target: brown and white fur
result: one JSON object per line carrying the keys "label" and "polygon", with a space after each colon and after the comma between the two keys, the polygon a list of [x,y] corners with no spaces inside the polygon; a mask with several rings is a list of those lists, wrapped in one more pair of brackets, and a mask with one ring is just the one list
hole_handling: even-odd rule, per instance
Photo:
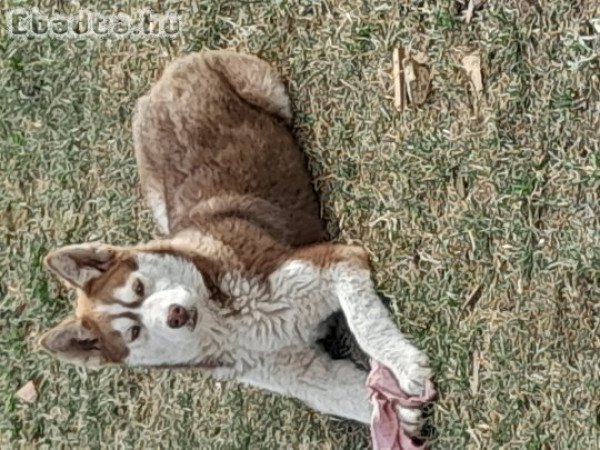
{"label": "brown and white fur", "polygon": [[[426,355],[409,343],[396,327],[373,287],[367,253],[361,248],[324,242],[325,234],[305,163],[288,126],[293,114],[283,84],[269,65],[256,57],[224,51],[209,51],[187,56],[173,62],[149,93],[138,101],[133,127],[135,150],[144,196],[162,232],[169,237],[137,246],[121,247],[92,243],[65,247],[49,253],[45,265],[78,292],[74,315],[41,337],[42,347],[61,359],[91,367],[115,364],[134,366],[195,366],[217,377],[229,378],[301,400],[321,412],[368,423],[371,413],[365,382],[367,374],[350,361],[333,359],[315,343],[324,335],[323,322],[336,311],[342,311],[357,342],[368,355],[389,367],[405,392],[418,395],[431,375]],[[399,408],[399,418],[409,431],[416,432],[421,411]]]}

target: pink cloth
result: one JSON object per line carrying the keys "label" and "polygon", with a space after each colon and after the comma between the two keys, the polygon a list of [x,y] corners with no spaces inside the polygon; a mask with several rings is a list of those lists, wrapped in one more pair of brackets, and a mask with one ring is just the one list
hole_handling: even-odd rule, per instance
{"label": "pink cloth", "polygon": [[371,371],[367,379],[367,384],[370,399],[374,407],[371,422],[371,433],[374,450],[421,450],[427,448],[426,444],[416,445],[400,425],[396,411],[396,406],[400,405],[409,408],[418,408],[431,401],[435,395],[435,390],[432,383],[428,382],[422,395],[418,397],[409,395],[401,391],[396,380],[391,371],[377,361],[371,360]]}

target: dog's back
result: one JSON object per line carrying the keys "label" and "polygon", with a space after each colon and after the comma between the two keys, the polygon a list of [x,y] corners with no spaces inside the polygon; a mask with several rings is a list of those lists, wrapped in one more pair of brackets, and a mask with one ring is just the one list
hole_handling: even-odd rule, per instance
{"label": "dog's back", "polygon": [[266,62],[252,56],[223,51],[208,51],[187,56],[172,63],[148,94],[139,100],[133,123],[134,141],[143,192],[163,232],[171,235],[194,225],[189,216],[192,211],[197,216],[225,217],[232,216],[248,220],[261,227],[277,240],[294,247],[324,239],[323,226],[319,218],[318,206],[302,154],[298,148],[288,127],[291,116],[289,101],[282,83]]}

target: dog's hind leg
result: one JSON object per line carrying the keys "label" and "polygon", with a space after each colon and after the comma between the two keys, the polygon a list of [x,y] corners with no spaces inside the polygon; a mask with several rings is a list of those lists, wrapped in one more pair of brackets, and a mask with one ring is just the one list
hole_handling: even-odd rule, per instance
{"label": "dog's hind leg", "polygon": [[254,56],[227,51],[210,51],[202,53],[206,63],[212,70],[221,75],[236,93],[240,97],[247,102],[289,122],[292,117],[290,101],[285,88],[277,72],[270,67],[268,63]]}
{"label": "dog's hind leg", "polygon": [[369,422],[372,408],[368,399],[368,394],[365,384],[368,373],[359,369],[349,360],[333,360],[323,351],[309,347],[290,347],[263,357],[263,364],[246,372],[237,379],[242,382],[272,392],[297,398],[316,410],[326,414],[335,415],[365,423]]}

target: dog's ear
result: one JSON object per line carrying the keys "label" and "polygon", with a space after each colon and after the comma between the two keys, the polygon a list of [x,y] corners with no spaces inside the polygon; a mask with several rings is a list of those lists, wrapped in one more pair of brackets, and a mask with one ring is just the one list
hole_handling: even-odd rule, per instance
{"label": "dog's ear", "polygon": [[97,328],[90,326],[83,321],[75,318],[69,318],[54,328],[45,333],[40,339],[39,343],[43,349],[59,359],[72,363],[89,367],[98,367],[107,363],[107,360],[102,350],[101,336]]}
{"label": "dog's ear", "polygon": [[100,276],[108,270],[114,262],[116,258],[116,251],[112,248],[106,245],[100,244],[81,244],[75,245],[67,246],[51,252],[46,256],[44,262],[46,267],[71,285],[78,288],[85,290],[86,286],[94,279]]}

